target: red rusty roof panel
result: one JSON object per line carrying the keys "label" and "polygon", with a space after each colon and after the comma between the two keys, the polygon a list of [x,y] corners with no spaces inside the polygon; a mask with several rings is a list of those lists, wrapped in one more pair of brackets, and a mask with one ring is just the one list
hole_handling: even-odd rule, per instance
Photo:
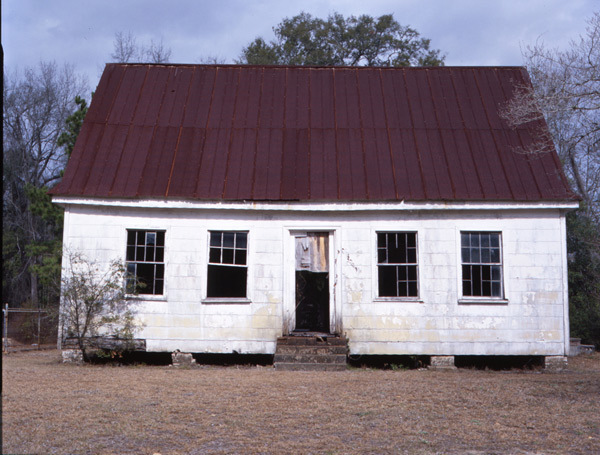
{"label": "red rusty roof panel", "polygon": [[148,126],[133,126],[129,129],[127,141],[124,146],[119,160],[119,164],[109,196],[126,197],[135,197],[138,193],[137,189],[143,172],[148,149],[151,143],[153,135],[153,128]]}
{"label": "red rusty roof panel", "polygon": [[465,129],[471,129],[477,127],[476,118],[471,107],[471,102],[469,97],[469,93],[465,84],[464,73],[467,70],[460,68],[451,68],[449,69],[455,96],[454,100],[460,113],[461,124],[457,127]]}
{"label": "red rusty roof panel", "polygon": [[187,71],[182,71],[175,68],[170,71],[167,81],[156,125],[165,126],[181,127],[187,106],[187,101],[189,97],[190,82],[193,72]]}
{"label": "red rusty roof panel", "polygon": [[[285,116],[284,118],[286,98],[285,93],[286,73],[284,69],[279,68],[271,71],[266,68],[263,71],[259,102],[260,104],[260,117],[259,128],[284,128]],[[308,80],[308,73],[304,75]]]}
{"label": "red rusty roof panel", "polygon": [[[380,94],[379,85],[379,81],[373,77],[373,72],[357,72],[357,83],[359,108],[360,122],[360,127],[363,129],[371,129],[375,128],[375,125],[385,125],[384,120],[380,118],[375,120],[379,110],[374,106],[375,101],[373,98]],[[373,87],[374,83],[378,84],[374,87]]]}
{"label": "red rusty roof panel", "polygon": [[408,97],[406,82],[405,72],[400,70],[395,72],[383,71],[380,72],[382,85],[384,90],[387,113],[386,117],[390,128],[413,129],[414,123],[411,113]]}
{"label": "red rusty roof panel", "polygon": [[171,166],[175,152],[179,132],[178,128],[163,126],[157,126],[145,160],[145,165],[138,188],[138,195],[147,195],[151,197],[159,197],[165,195],[168,185]]}
{"label": "red rusty roof panel", "polygon": [[255,162],[252,200],[278,200],[280,197],[280,183],[282,163],[282,155],[280,151],[283,147],[283,129],[258,129],[257,146],[257,158]]}
{"label": "red rusty roof panel", "polygon": [[481,196],[481,191],[474,164],[468,148],[468,143],[464,134],[460,135],[464,131],[448,128],[440,129],[438,140],[441,151],[445,158],[445,164],[448,169],[452,191],[455,199],[464,200],[475,199],[477,195]]}
{"label": "red rusty roof panel", "polygon": [[111,65],[107,65],[97,87],[95,94],[103,94],[101,98],[94,96],[92,102],[86,115],[86,120],[95,123],[101,123],[106,121],[111,111],[112,106],[119,88],[122,78],[129,68],[123,66]]}
{"label": "red rusty roof panel", "polygon": [[100,144],[105,136],[109,135],[108,129],[104,127],[102,123],[91,123],[89,129],[84,130],[85,124],[81,127],[80,136],[83,131],[83,142],[78,139],[82,146],[85,145],[85,149],[89,153],[77,153],[73,152],[68,164],[70,174],[65,169],[65,176],[62,182],[70,182],[69,187],[75,194],[94,194],[85,191],[88,182],[96,173],[94,166],[94,160]]}
{"label": "red rusty roof panel", "polygon": [[307,130],[289,129],[283,129],[283,150],[281,167],[280,188],[279,199],[284,200],[298,200],[302,199],[299,195],[305,195],[308,191],[308,173],[309,159]]}
{"label": "red rusty roof panel", "polygon": [[210,115],[208,121],[207,128],[212,129],[228,129],[232,127],[234,111],[239,79],[239,70],[233,71],[217,71],[215,84],[212,95]]}
{"label": "red rusty roof panel", "polygon": [[530,156],[521,151],[549,135],[544,121],[513,129],[501,117],[501,110],[513,94],[517,84],[530,84],[524,68],[460,68],[456,67],[418,68],[291,67],[223,65],[165,65],[109,64],[104,71],[61,183],[52,190],[54,195],[135,198],[181,198],[212,200],[383,201],[404,200],[519,201],[570,200],[574,198],[555,153]]}
{"label": "red rusty roof panel", "polygon": [[449,79],[442,73],[433,71],[429,71],[427,74],[433,107],[437,126],[440,130],[447,130],[454,127],[452,116],[456,114],[456,110],[451,111],[448,105],[455,105],[454,101],[448,99],[455,97],[452,88],[448,84],[444,84],[445,79]]}
{"label": "red rusty roof panel", "polygon": [[227,169],[226,178],[224,182],[224,189],[223,198],[228,199],[240,199],[240,195],[251,194],[252,190],[252,174],[247,172],[248,169],[252,169],[254,165],[256,146],[256,129],[234,129],[232,132],[231,145],[227,163]]}
{"label": "red rusty roof panel", "polygon": [[[420,172],[414,151],[414,143],[412,137],[412,130],[402,130],[395,128],[389,128],[389,134],[392,158],[395,168],[396,194],[406,195],[406,199],[418,200],[423,199],[422,194],[418,193],[417,188],[422,188],[422,182],[420,178]],[[413,160],[417,167],[416,169],[412,166]]]}
{"label": "red rusty roof panel", "polygon": [[208,129],[206,140],[203,152],[203,159],[200,171],[199,180],[204,182],[199,182],[198,194],[204,195],[205,198],[214,200],[221,199],[222,197],[227,169],[226,168],[226,162],[228,146],[230,143],[232,129],[218,128],[220,129]]}
{"label": "red rusty roof panel", "polygon": [[[311,199],[319,200],[324,198],[325,194],[337,193],[336,183],[336,179],[328,179],[328,173],[324,172],[327,169],[335,169],[337,166],[337,161],[335,157],[335,134],[333,129],[312,129],[306,131],[308,158],[308,163],[306,180]],[[332,186],[327,191],[325,188],[328,184]],[[329,151],[330,143],[333,147]],[[307,131],[311,132],[310,137]],[[324,143],[329,141],[329,144]]]}
{"label": "red rusty roof panel", "polygon": [[310,118],[310,111],[309,107],[310,91],[309,78],[303,76],[303,72],[296,68],[289,68],[286,73],[285,110],[284,112],[286,128],[309,128]]}
{"label": "red rusty roof panel", "polygon": [[333,79],[331,71],[323,69],[315,69],[309,72],[310,94],[310,126],[313,128],[335,128],[334,99],[331,95],[333,92]]}
{"label": "red rusty roof panel", "polygon": [[341,70],[335,74],[335,81],[333,97],[335,101],[335,120],[337,129],[344,128],[361,128],[358,92],[356,82],[356,72],[349,70]]}
{"label": "red rusty roof panel", "polygon": [[[512,181],[513,195],[516,200],[527,200],[528,194],[540,194],[533,177],[532,171],[529,165],[524,159],[524,155],[517,152],[510,154],[505,154],[503,158],[507,164],[506,167],[508,174],[517,176]],[[501,147],[504,149],[518,150],[521,145],[518,133],[513,130],[506,129],[495,131],[495,135],[502,144]]]}
{"label": "red rusty roof panel", "polygon": [[430,151],[431,144],[429,143],[428,132],[426,128],[419,128],[414,130],[415,145],[417,152],[419,166],[424,176],[424,187],[426,198],[436,200],[444,199],[444,194],[440,189],[440,183],[438,179],[441,177],[436,170],[435,158]]}
{"label": "red rusty roof panel", "polygon": [[104,196],[108,196],[113,185],[113,181],[118,168],[119,160],[115,158],[114,154],[107,152],[107,150],[123,150],[129,131],[129,127],[124,125],[115,125],[112,129],[112,134],[103,136],[111,142],[109,143],[100,143],[94,166],[98,168],[99,172],[95,173],[96,178],[90,178],[88,181],[89,190]]}
{"label": "red rusty roof panel", "polygon": [[378,128],[374,130],[376,139],[378,146],[378,159],[380,168],[381,182],[381,190],[383,200],[394,200],[398,198],[396,178],[396,169],[397,167],[393,160],[391,139],[389,129],[384,129]]}
{"label": "red rusty roof panel", "polygon": [[498,78],[497,70],[485,74],[482,78],[485,82],[480,85],[481,91],[486,101],[487,108],[486,110],[488,122],[493,130],[501,130],[506,127],[506,123],[501,117],[501,109],[505,106],[501,105],[498,105],[498,100],[504,99],[504,94],[502,86]]}
{"label": "red rusty roof panel", "polygon": [[208,119],[212,106],[212,98],[217,72],[205,67],[193,67],[193,74],[191,78],[186,109],[182,125],[184,127],[203,129],[207,127]]}
{"label": "red rusty roof panel", "polygon": [[[483,150],[484,142],[481,136],[481,129],[468,130],[468,140],[471,153],[483,192],[484,199],[489,199],[500,193],[500,189],[497,184],[501,170],[491,165],[491,160],[492,150]],[[498,199],[504,199],[498,196]]]}
{"label": "red rusty roof panel", "polygon": [[[67,189],[74,194],[83,190],[87,176],[83,175],[84,169],[88,167],[88,163],[83,163],[84,159],[87,159],[88,154],[84,157],[83,153],[73,153],[69,159],[68,164],[70,171],[65,173],[61,181],[58,185]],[[96,132],[96,135],[100,135],[103,130],[102,124],[88,122],[84,122],[81,128],[78,138],[79,148],[86,149],[89,147],[93,147],[94,141],[93,133]]]}
{"label": "red rusty roof panel", "polygon": [[430,83],[428,75],[429,71],[425,69],[420,73],[409,72],[409,78],[416,88],[411,94],[416,101],[414,104],[415,109],[419,109],[420,113],[419,117],[423,117],[424,124],[420,126],[415,126],[417,129],[424,128],[430,131],[433,131],[439,127],[436,116],[436,112],[434,102],[431,91]]}
{"label": "red rusty roof panel", "polygon": [[262,75],[259,68],[253,68],[245,74],[245,77],[241,78],[239,83],[237,100],[234,115],[233,127],[237,129],[240,128],[256,128],[258,124],[259,110],[260,90],[256,90],[255,87],[260,86]]}
{"label": "red rusty roof panel", "polygon": [[[349,136],[351,129],[338,129],[335,133],[335,147],[337,151],[336,157],[337,163],[335,176],[337,177],[337,191],[338,199],[347,200],[352,200],[354,196],[354,188],[365,181],[360,177],[354,181],[352,174],[352,161],[350,153],[350,145],[352,142]],[[321,139],[317,135],[316,140]],[[315,151],[319,150],[316,146]],[[330,177],[333,173],[329,172]]]}
{"label": "red rusty roof panel", "polygon": [[167,196],[172,197],[187,197],[195,192],[196,186],[196,181],[200,166],[202,155],[202,146],[205,134],[205,130],[186,127],[181,129],[177,152],[171,171]]}
{"label": "red rusty roof panel", "polygon": [[116,92],[114,98],[115,102],[109,112],[107,123],[112,124],[130,125],[135,109],[137,105],[142,84],[143,85],[146,72],[143,68],[135,68],[131,71],[125,72]]}

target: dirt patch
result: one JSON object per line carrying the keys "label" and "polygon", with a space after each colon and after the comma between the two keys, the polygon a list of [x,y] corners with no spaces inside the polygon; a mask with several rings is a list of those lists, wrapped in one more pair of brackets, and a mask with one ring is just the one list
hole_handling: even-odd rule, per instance
{"label": "dirt patch", "polygon": [[466,369],[443,371],[352,369],[342,372],[281,372],[269,367],[212,367],[181,369],[165,366],[64,365],[57,351],[14,352],[3,357],[2,424],[3,453],[150,454],[274,453],[333,454],[441,453],[448,454],[600,454],[600,355],[571,358],[568,372],[542,374],[538,371],[517,371],[503,372]]}

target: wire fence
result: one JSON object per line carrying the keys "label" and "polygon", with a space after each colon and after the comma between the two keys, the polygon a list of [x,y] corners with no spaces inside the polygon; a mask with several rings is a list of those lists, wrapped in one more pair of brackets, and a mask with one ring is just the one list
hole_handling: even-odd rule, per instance
{"label": "wire fence", "polygon": [[58,322],[55,313],[51,311],[39,308],[10,308],[8,303],[5,303],[3,310],[2,325],[2,338],[3,352],[9,352],[10,350],[39,349],[45,345],[52,345],[56,346],[58,333]]}

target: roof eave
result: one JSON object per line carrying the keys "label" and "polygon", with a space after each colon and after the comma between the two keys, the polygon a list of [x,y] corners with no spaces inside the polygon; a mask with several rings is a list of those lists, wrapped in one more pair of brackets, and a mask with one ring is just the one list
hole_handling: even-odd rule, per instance
{"label": "roof eave", "polygon": [[52,202],[62,206],[71,206],[78,205],[122,208],[196,210],[241,210],[274,211],[304,211],[323,212],[346,211],[409,211],[456,210],[546,210],[550,209],[573,210],[579,208],[579,201],[575,200],[514,201],[342,201],[321,201],[317,202],[303,201],[236,201],[148,198],[143,199],[107,198],[53,195]]}

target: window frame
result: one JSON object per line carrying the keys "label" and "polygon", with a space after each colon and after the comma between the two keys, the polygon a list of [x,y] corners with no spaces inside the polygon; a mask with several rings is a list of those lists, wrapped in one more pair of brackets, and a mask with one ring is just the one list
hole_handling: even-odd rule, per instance
{"label": "window frame", "polygon": [[[508,303],[506,296],[505,274],[506,262],[504,258],[504,236],[502,230],[472,229],[458,229],[457,236],[458,250],[458,287],[459,297],[458,302],[462,304],[469,304],[476,303],[485,304],[504,304]],[[479,249],[480,256],[479,261],[471,261],[470,257],[468,262],[463,260],[463,248],[473,249],[471,242],[467,246],[463,246],[463,234],[486,234],[490,235],[493,234],[498,236],[498,261],[491,261],[491,251],[489,261],[483,261],[481,258],[481,248],[487,248],[481,246],[481,236],[479,239],[479,245],[474,247]],[[490,280],[484,280],[490,282],[490,295],[465,295],[464,290],[464,285],[465,279],[463,266],[490,266]],[[492,280],[492,272],[491,268],[494,266],[499,266],[500,276],[499,280]],[[491,283],[499,281],[500,295],[494,296],[492,290]],[[484,281],[480,276],[480,283]],[[488,248],[496,248],[492,246]],[[471,282],[473,276],[471,274]]]}
{"label": "window frame", "polygon": [[[421,288],[420,257],[420,249],[419,247],[420,237],[418,229],[405,229],[399,230],[393,229],[380,229],[374,230],[374,236],[375,240],[374,245],[374,284],[373,289],[374,301],[399,301],[422,302],[421,295]],[[414,266],[416,271],[416,278],[410,281],[416,282],[416,296],[380,296],[380,266]],[[388,264],[379,262],[379,234],[413,234],[415,239],[415,262],[394,263]]]}
{"label": "window frame", "polygon": [[[128,228],[125,229],[125,268],[126,274],[124,286],[125,286],[125,292],[128,298],[140,298],[148,300],[165,300],[167,295],[166,288],[166,258],[167,230],[163,228]],[[147,293],[144,289],[134,293],[129,292],[130,287],[129,278],[129,268],[130,264],[136,265],[136,277],[138,264],[149,265],[154,265],[153,280],[156,280],[156,266],[162,265],[162,278],[158,278],[162,281],[162,293]],[[154,247],[154,259],[156,259],[156,248],[162,248],[162,261],[152,260],[154,261],[141,260],[137,260],[137,252],[138,248],[148,248],[147,237],[148,233],[154,233],[156,236]],[[141,245],[137,243],[138,239],[138,232],[145,232],[145,244]],[[129,260],[129,247],[134,247],[136,252],[133,260]],[[129,235],[130,232],[135,232],[135,243],[130,246]],[[163,233],[163,244],[158,246],[158,234]],[[156,286],[156,283],[153,283],[153,290]],[[144,255],[146,254],[146,250],[144,250]]]}
{"label": "window frame", "polygon": [[[210,304],[221,303],[231,303],[235,304],[240,303],[244,304],[251,303],[250,294],[251,290],[250,283],[250,234],[248,230],[238,229],[223,229],[215,228],[206,230],[206,260],[203,273],[204,279],[203,278],[204,288],[202,303]],[[217,297],[209,295],[210,266],[244,268],[246,272],[245,296],[223,296]],[[221,251],[220,256],[221,262],[211,261],[211,248],[216,248],[216,245],[211,245],[212,233],[221,233],[222,237],[219,247]],[[233,248],[228,248],[224,247],[223,238],[223,234],[236,234]],[[233,249],[233,259],[234,263],[226,263],[222,262],[225,249]],[[236,258],[236,251],[241,251],[245,249],[245,264],[235,264]],[[237,244],[237,234],[245,234],[245,248],[236,248]]]}

